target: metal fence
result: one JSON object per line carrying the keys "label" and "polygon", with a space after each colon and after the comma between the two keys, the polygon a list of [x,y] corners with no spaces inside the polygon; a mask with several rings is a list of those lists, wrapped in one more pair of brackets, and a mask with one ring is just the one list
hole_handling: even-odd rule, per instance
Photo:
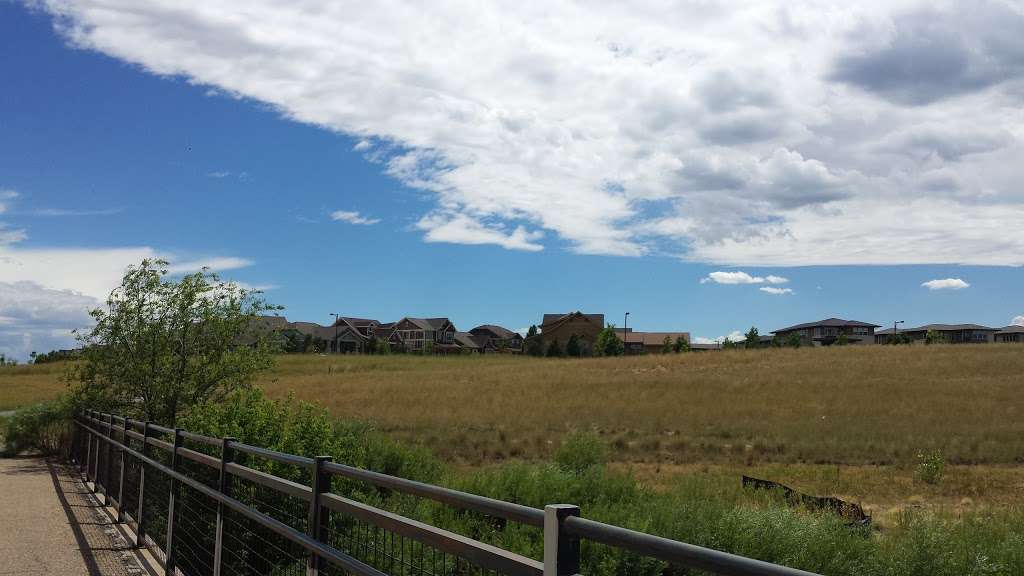
{"label": "metal fence", "polygon": [[[136,534],[136,546],[149,548],[168,575],[201,576],[371,575],[420,576],[462,575],[561,576],[579,573],[581,541],[615,547],[638,557],[661,560],[678,569],[695,569],[730,576],[807,576],[811,573],[666,539],[583,518],[577,506],[558,504],[538,509],[347,466],[323,456],[311,458],[272,451],[226,438],[218,439],[89,410],[76,418],[72,452],[92,488]],[[335,477],[366,483],[384,490],[432,500],[453,508],[531,527],[543,531],[543,559],[531,558],[333,493],[330,488]],[[296,481],[265,473],[251,466],[262,458],[295,470]]]}

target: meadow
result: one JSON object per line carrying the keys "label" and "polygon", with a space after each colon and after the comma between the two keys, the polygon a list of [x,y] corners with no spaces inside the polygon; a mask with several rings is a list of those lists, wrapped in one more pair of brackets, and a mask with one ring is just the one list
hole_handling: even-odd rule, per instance
{"label": "meadow", "polygon": [[[724,485],[735,484],[742,473],[775,480],[812,493],[836,495],[860,502],[878,512],[895,515],[905,506],[928,506],[957,511],[981,506],[1019,503],[1024,487],[1024,346],[847,347],[826,349],[778,349],[572,360],[503,356],[474,357],[354,356],[280,356],[274,369],[258,381],[271,397],[293,396],[322,405],[336,418],[365,421],[395,440],[424,447],[456,469],[481,469],[507,461],[550,461],[566,434],[576,430],[597,433],[609,447],[611,465],[656,488],[668,490],[681,478],[698,475]],[[60,364],[3,368],[0,372],[0,411],[53,397],[63,389]],[[916,477],[917,454],[938,451],[948,464],[943,482],[928,484]]]}

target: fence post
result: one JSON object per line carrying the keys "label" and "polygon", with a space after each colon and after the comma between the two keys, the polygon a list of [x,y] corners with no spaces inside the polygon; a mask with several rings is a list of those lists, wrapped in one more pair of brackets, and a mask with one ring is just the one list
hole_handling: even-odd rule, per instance
{"label": "fence post", "polygon": [[[110,495],[110,487],[112,471],[112,459],[113,446],[111,442],[106,442],[104,477],[104,506],[109,506],[111,502]],[[113,438],[113,427],[114,415],[109,412],[108,417],[107,435],[108,440]]]}
{"label": "fence post", "polygon": [[[117,500],[118,504],[117,509],[117,523],[123,523],[125,519],[124,514],[124,500],[126,472],[126,454],[124,449],[119,449],[120,461],[119,488]],[[127,417],[123,417],[123,425],[121,438],[121,442],[125,447],[129,446],[128,438],[129,420]]]}
{"label": "fence post", "polygon": [[543,564],[543,576],[568,576],[578,574],[580,566],[580,545],[579,538],[566,533],[564,529],[564,522],[566,518],[580,515],[580,507],[573,505],[558,504],[545,506]]}
{"label": "fence post", "polygon": [[[93,485],[92,490],[94,494],[98,492],[99,488],[99,483],[100,445],[99,435],[100,433],[99,427],[94,421],[89,423],[97,428],[96,433],[92,435],[95,445],[93,448],[92,479]],[[94,417],[93,420],[97,421],[100,419]]]}
{"label": "fence post", "polygon": [[[136,519],[137,526],[136,533],[136,540],[135,544],[136,548],[142,548],[144,545],[145,534],[144,521],[144,507],[145,485],[146,467],[145,463],[140,461],[139,466],[139,490]],[[145,456],[149,455],[148,441],[150,434],[150,421],[144,423],[141,453]]]}
{"label": "fence post", "polygon": [[[214,576],[221,576],[223,559],[223,539],[225,527],[225,516],[227,511],[223,503],[218,502],[217,507],[214,559]],[[222,452],[219,481],[219,491],[225,495],[229,495],[230,489],[230,481],[227,464],[234,461],[234,450],[231,445],[236,439],[232,437],[224,437],[222,441]]]}
{"label": "fence post", "polygon": [[[180,483],[172,477],[170,485],[165,553],[166,555],[165,574],[169,576],[176,576],[176,551],[174,545],[174,532],[176,524],[176,515],[177,499],[179,501]],[[175,428],[170,465],[171,470],[177,472],[180,459],[178,451],[182,446],[183,441],[182,428]]]}
{"label": "fence post", "polygon": [[[89,480],[92,456],[92,435],[88,430],[84,430],[86,445],[87,443],[85,460],[83,464],[83,472],[87,483]],[[89,411],[86,411],[86,415],[82,420],[87,420]],[[84,428],[87,422],[82,424]]]}
{"label": "fence post", "polygon": [[[311,498],[308,519],[308,535],[319,542],[323,540],[325,529],[324,522],[325,518],[322,514],[322,506],[321,495],[330,491],[331,483],[331,477],[324,469],[324,464],[332,460],[331,456],[315,456],[311,478]],[[314,553],[310,553],[307,568],[307,576],[319,576],[320,557]]]}

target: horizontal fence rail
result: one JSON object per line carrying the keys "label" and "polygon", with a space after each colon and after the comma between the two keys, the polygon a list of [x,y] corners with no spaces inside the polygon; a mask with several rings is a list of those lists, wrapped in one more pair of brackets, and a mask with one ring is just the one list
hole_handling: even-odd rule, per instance
{"label": "horizontal fence rail", "polygon": [[[137,547],[149,547],[168,575],[197,576],[299,575],[312,576],[347,574],[363,576],[448,575],[571,576],[580,572],[580,541],[604,545],[677,566],[730,576],[816,576],[806,572],[581,518],[578,506],[559,504],[534,508],[330,462],[330,457],[296,456],[241,443],[232,438],[216,438],[91,410],[76,416],[72,453],[90,487],[117,511],[117,519],[134,529]],[[543,559],[532,558],[334,493],[332,477],[361,482],[378,488],[434,501],[447,506],[543,531]],[[295,481],[253,468],[264,460],[294,471]]]}

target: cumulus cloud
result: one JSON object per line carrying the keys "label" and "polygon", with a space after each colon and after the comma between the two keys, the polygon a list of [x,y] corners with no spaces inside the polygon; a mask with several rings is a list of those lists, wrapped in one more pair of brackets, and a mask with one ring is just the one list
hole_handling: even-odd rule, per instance
{"label": "cumulus cloud", "polygon": [[727,335],[714,338],[699,336],[693,338],[693,343],[700,344],[719,344],[723,342],[727,339],[734,343],[745,339],[745,335],[739,331],[733,331]]}
{"label": "cumulus cloud", "polygon": [[[1014,229],[1024,215],[1021,157],[1024,151],[1018,116],[1024,85],[1024,11],[1003,0],[935,3],[912,0],[849,2],[814,0],[793,11],[783,0],[741,3],[683,2],[668,8],[658,1],[477,5],[450,2],[341,5],[271,1],[41,0],[72,44],[132,63],[156,75],[178,75],[221,92],[267,103],[291,119],[356,137],[355,149],[433,202],[417,222],[427,241],[495,244],[511,249],[539,250],[543,238],[556,238],[578,253],[638,256],[654,252],[725,265],[883,264],[918,263],[1024,264],[1024,236],[991,237],[991,229]],[[952,214],[963,223],[948,226]]]}
{"label": "cumulus cloud", "polygon": [[66,349],[74,346],[73,330],[87,328],[93,323],[87,312],[101,303],[98,299],[74,291],[48,289],[34,282],[25,281],[13,282],[0,282],[0,351],[7,356],[26,360],[31,351],[46,352],[55,349]]}
{"label": "cumulus cloud", "polygon": [[1013,325],[1024,326],[1024,315],[1020,315],[1022,316],[1015,316],[1011,323]]}
{"label": "cumulus cloud", "polygon": [[71,216],[100,216],[113,215],[121,212],[121,208],[97,209],[74,209],[52,208],[43,208],[32,211],[32,214],[40,216],[56,217]]}
{"label": "cumulus cloud", "polygon": [[929,289],[930,290],[958,290],[967,288],[971,285],[969,283],[959,278],[948,278],[944,279],[935,279],[921,283],[921,286]]}
{"label": "cumulus cloud", "polygon": [[754,276],[742,271],[729,272],[721,271],[708,273],[708,276],[702,279],[700,283],[705,283],[712,282],[720,284],[783,284],[789,282],[788,278],[774,275],[768,275],[764,277]]}
{"label": "cumulus cloud", "polygon": [[758,288],[760,291],[775,295],[779,295],[792,294],[793,290],[789,288],[781,288],[768,286]]}
{"label": "cumulus cloud", "polygon": [[379,223],[382,220],[375,218],[370,218],[362,216],[358,211],[345,211],[339,210],[331,213],[331,219],[357,225],[371,225]]}

